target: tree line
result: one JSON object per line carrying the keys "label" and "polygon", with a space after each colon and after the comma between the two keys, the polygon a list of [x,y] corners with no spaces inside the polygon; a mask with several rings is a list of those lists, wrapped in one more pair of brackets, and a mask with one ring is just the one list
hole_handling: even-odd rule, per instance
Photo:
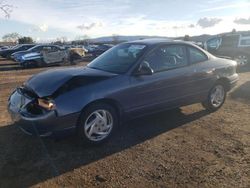
{"label": "tree line", "polygon": [[6,42],[11,42],[21,44],[29,44],[34,43],[34,41],[31,37],[23,36],[19,35],[19,34],[15,32],[13,33],[5,34],[2,38],[3,41]]}

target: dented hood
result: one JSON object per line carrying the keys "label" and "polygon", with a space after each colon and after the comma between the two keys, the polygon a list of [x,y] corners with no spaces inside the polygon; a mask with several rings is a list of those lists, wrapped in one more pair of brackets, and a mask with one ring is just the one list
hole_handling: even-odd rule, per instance
{"label": "dented hood", "polygon": [[89,80],[89,78],[100,78],[99,81],[103,79],[106,79],[110,77],[116,76],[118,74],[115,74],[95,69],[93,69],[86,67],[79,67],[75,68],[65,68],[53,70],[49,70],[44,72],[42,72],[31,77],[24,85],[35,93],[40,97],[44,97],[52,95],[62,86],[67,82],[72,79],[76,77],[80,77],[84,82],[84,79]]}

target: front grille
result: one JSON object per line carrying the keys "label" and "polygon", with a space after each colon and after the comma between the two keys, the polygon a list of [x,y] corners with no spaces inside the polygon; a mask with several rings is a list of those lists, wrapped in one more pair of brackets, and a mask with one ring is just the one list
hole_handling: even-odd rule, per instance
{"label": "front grille", "polygon": [[45,110],[44,110],[34,102],[29,104],[28,104],[26,108],[27,112],[34,115],[41,115],[45,113]]}

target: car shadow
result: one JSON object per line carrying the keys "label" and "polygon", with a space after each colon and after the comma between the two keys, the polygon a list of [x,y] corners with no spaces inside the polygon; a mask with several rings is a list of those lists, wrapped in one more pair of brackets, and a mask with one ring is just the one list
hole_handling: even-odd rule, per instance
{"label": "car shadow", "polygon": [[3,71],[11,71],[18,70],[22,70],[22,68],[20,67],[0,67],[0,72]]}
{"label": "car shadow", "polygon": [[34,137],[30,137],[25,135],[13,125],[11,125],[0,128],[0,153],[2,153],[0,167],[0,181],[3,187],[14,187],[12,186],[26,187],[31,186],[73,170],[84,166],[111,155],[132,147],[145,141],[176,128],[183,126],[183,125],[196,120],[208,114],[208,111],[203,110],[189,114],[185,114],[179,109],[159,113],[127,122],[122,125],[109,141],[99,146],[89,146],[79,143],[75,137],[73,136],[57,141],[50,139],[41,139]]}
{"label": "car shadow", "polygon": [[0,66],[0,71],[6,71],[17,70],[21,68],[20,66],[19,68],[19,63],[12,61],[7,60],[6,62],[6,59],[1,59],[0,57],[0,63],[1,61]]}
{"label": "car shadow", "polygon": [[6,61],[6,59],[1,57],[0,56],[0,61]]}
{"label": "car shadow", "polygon": [[[19,63],[2,63],[1,62],[0,67],[2,66],[6,66],[19,65]],[[1,61],[1,60],[0,59],[0,61]]]}

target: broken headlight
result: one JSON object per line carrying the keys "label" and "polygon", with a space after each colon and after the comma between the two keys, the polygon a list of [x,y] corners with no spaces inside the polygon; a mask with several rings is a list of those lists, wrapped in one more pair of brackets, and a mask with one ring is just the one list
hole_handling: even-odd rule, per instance
{"label": "broken headlight", "polygon": [[55,102],[52,100],[47,99],[43,99],[39,98],[38,101],[38,105],[43,108],[47,110],[54,110],[56,107]]}

